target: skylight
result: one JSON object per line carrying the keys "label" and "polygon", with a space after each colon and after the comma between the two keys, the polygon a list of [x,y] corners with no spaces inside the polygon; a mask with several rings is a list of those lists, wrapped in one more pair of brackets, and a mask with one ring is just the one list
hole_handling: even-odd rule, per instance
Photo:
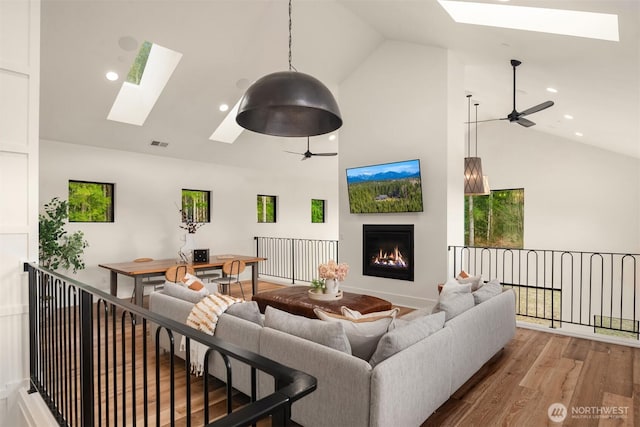
{"label": "skylight", "polygon": [[609,14],[557,9],[540,8],[509,5],[442,0],[437,0],[440,4],[449,14],[455,22],[504,28],[532,31],[613,41],[619,41],[618,24],[618,16]]}
{"label": "skylight", "polygon": [[235,119],[241,99],[240,99],[229,112],[217,128],[209,138],[211,140],[228,143],[230,144],[234,142],[242,132],[244,129],[238,125]]}
{"label": "skylight", "polygon": [[[121,122],[141,126],[145,121],[181,59],[183,54],[150,42],[147,54],[144,52],[146,41],[142,46],[139,54],[133,64],[126,81],[122,85],[114,103],[106,119]],[[131,83],[130,77],[134,81],[139,83]]]}

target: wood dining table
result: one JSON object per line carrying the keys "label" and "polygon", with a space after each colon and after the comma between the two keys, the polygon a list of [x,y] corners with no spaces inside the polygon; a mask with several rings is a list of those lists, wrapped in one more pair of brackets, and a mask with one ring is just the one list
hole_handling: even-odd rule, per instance
{"label": "wood dining table", "polygon": [[[118,274],[134,278],[135,290],[134,289],[135,300],[135,304],[142,306],[144,286],[143,279],[149,277],[154,277],[163,276],[169,268],[181,264],[175,259],[164,259],[160,260],[151,260],[144,262],[139,262],[133,261],[127,262],[99,264],[100,267],[110,270],[110,294],[117,297],[118,281]],[[194,263],[189,264],[196,272],[221,269],[225,262],[233,260],[241,260],[245,262],[247,266],[251,267],[252,279],[252,288],[253,294],[257,293],[258,272],[257,263],[267,259],[261,257],[231,254],[211,255],[208,262]]]}

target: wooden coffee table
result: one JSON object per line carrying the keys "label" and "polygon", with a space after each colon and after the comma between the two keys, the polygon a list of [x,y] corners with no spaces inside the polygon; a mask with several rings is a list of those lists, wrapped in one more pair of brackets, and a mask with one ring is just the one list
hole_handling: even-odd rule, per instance
{"label": "wooden coffee table", "polygon": [[341,314],[340,306],[345,306],[358,311],[364,314],[374,312],[388,310],[392,308],[391,302],[373,296],[343,292],[343,298],[339,300],[323,301],[310,299],[307,291],[311,288],[307,286],[289,286],[284,288],[271,291],[263,292],[253,295],[252,299],[257,302],[261,312],[264,312],[268,305],[273,307],[293,314],[300,315],[310,318],[316,318],[313,308],[319,308],[325,311],[337,314]]}

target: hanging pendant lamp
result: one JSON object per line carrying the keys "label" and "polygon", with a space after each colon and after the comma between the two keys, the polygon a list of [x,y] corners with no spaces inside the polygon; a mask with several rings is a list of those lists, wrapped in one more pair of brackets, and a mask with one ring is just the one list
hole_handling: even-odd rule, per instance
{"label": "hanging pendant lamp", "polygon": [[274,72],[259,79],[247,89],[240,103],[236,118],[236,122],[243,128],[259,133],[276,136],[293,137],[315,136],[331,132],[341,127],[342,123],[341,115],[336,101],[329,89],[315,77],[296,71],[292,65],[291,45],[292,41],[291,33],[292,23],[291,15],[292,7],[289,0],[289,71]]}
{"label": "hanging pendant lamp", "polygon": [[[483,195],[485,192],[481,160],[479,157],[465,157],[464,161],[465,165],[464,174],[464,195]],[[467,95],[468,101],[468,154],[471,156],[470,143],[470,101],[471,95]]]}

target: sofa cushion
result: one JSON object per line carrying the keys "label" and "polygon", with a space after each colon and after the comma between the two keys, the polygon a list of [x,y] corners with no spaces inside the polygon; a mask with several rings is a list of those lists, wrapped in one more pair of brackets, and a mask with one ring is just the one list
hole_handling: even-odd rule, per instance
{"label": "sofa cushion", "polygon": [[336,322],[327,322],[317,319],[311,319],[301,316],[295,315],[267,306],[265,312],[264,326],[284,332],[302,338],[318,343],[345,353],[351,354],[351,348],[342,323]]}
{"label": "sofa cushion", "polygon": [[394,321],[396,311],[389,315],[374,317],[363,317],[358,319],[354,319],[323,311],[316,307],[314,311],[317,317],[324,321],[342,323],[351,347],[352,355],[368,361],[375,350],[381,336],[387,332]]}
{"label": "sofa cushion", "polygon": [[192,290],[180,284],[175,283],[167,280],[164,285],[164,290],[167,295],[187,301],[195,304],[202,300],[205,296],[209,295],[209,290],[205,287],[198,291]]}
{"label": "sofa cushion", "polygon": [[241,318],[262,326],[264,325],[264,320],[261,315],[257,302],[253,301],[241,301],[228,307],[225,313]]}
{"label": "sofa cushion", "polygon": [[489,282],[474,292],[472,294],[474,298],[475,304],[479,304],[488,300],[493,297],[497,296],[503,291],[502,286],[498,280],[499,279],[494,279]]}
{"label": "sofa cushion", "polygon": [[434,333],[443,327],[445,320],[445,312],[438,313],[418,318],[403,327],[394,329],[388,332],[381,337],[375,351],[369,361],[372,367],[380,363],[388,358]]}

